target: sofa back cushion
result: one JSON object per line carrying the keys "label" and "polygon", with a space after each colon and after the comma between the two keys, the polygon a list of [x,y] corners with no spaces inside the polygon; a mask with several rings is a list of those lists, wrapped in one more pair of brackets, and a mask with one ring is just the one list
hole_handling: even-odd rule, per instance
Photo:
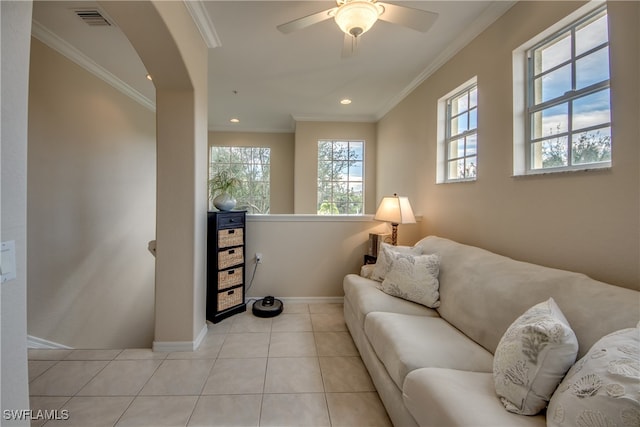
{"label": "sofa back cushion", "polygon": [[513,321],[530,307],[552,297],[565,315],[578,340],[579,348],[578,357],[582,357],[596,341],[608,333],[625,328],[634,327],[640,319],[640,292],[607,284],[592,279],[582,274],[555,269],[518,261],[475,247],[461,244],[444,238],[428,236],[415,245],[422,247],[424,254],[438,254],[441,258],[439,279],[441,304],[438,309],[439,315],[493,354],[501,338]]}

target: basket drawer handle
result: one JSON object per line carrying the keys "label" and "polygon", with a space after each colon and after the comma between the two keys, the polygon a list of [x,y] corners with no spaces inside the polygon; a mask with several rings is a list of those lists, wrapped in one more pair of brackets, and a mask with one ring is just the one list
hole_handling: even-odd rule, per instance
{"label": "basket drawer handle", "polygon": [[233,250],[229,250],[228,253],[230,254],[234,254],[235,252],[235,250],[231,249]]}
{"label": "basket drawer handle", "polygon": [[235,270],[229,270],[228,273],[228,275],[232,275],[235,274]]}
{"label": "basket drawer handle", "polygon": [[235,234],[235,229],[231,229],[233,230],[229,230],[228,233],[229,234]]}
{"label": "basket drawer handle", "polygon": [[229,291],[227,295],[231,295],[235,293],[235,290],[230,290],[232,291]]}

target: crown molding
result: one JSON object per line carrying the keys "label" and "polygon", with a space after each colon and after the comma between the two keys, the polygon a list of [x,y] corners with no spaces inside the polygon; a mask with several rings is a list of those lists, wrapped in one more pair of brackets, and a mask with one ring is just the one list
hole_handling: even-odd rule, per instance
{"label": "crown molding", "polygon": [[500,17],[516,3],[516,1],[493,1],[476,20],[459,36],[433,61],[402,91],[390,100],[386,105],[376,116],[376,121],[380,120],[420,85],[461,50],[470,43],[481,33]]}
{"label": "crown molding", "polygon": [[202,1],[196,0],[183,0],[186,7],[200,33],[208,48],[213,48],[220,47],[221,43],[217,33],[208,13]]}
{"label": "crown molding", "polygon": [[33,19],[32,32],[32,36],[99,78],[151,111],[156,111],[155,102],[151,100],[110,72],[98,64],[90,58],[37,21]]}

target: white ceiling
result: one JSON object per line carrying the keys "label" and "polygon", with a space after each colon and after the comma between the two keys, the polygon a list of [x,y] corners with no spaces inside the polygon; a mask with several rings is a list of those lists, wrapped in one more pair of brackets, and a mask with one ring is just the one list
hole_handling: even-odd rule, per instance
{"label": "white ceiling", "polygon": [[[279,32],[275,26],[335,6],[335,1],[201,1],[191,12],[207,14],[220,45],[209,50],[209,130],[275,131],[293,131],[296,120],[349,121],[377,121],[435,69],[471,40],[512,5],[512,1],[389,1],[394,3],[439,13],[437,21],[426,34],[379,20],[360,40],[356,56],[341,58],[343,34],[332,19],[286,35]],[[78,62],[90,63],[86,68],[106,71],[117,83],[129,88],[142,103],[153,104],[155,96],[153,85],[145,77],[146,71],[135,51],[117,27],[90,27],[73,14],[73,9],[98,6],[95,2],[75,1],[34,2],[34,35]],[[339,101],[346,97],[354,100],[350,106],[341,105]],[[240,118],[240,123],[229,123],[232,117]]]}

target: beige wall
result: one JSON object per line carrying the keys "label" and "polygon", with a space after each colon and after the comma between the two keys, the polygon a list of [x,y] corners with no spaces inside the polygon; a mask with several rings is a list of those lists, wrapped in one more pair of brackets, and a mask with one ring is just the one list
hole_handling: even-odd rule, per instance
{"label": "beige wall", "polygon": [[293,192],[294,186],[294,133],[269,133],[247,132],[229,132],[209,131],[209,146],[238,146],[267,147],[271,149],[271,163],[270,167],[271,181],[271,191],[270,214],[289,214],[294,212]]}
{"label": "beige wall", "polygon": [[[32,2],[10,2],[2,1],[0,5],[2,50],[1,71],[2,103],[1,144],[1,158],[0,241],[15,241],[16,257],[16,278],[0,285],[0,323],[1,327],[0,362],[0,398],[2,411],[7,410],[23,410],[29,408],[27,349],[26,340],[27,328],[27,127],[29,50],[32,10]],[[2,417],[1,426],[29,426],[29,420],[7,420]]]}
{"label": "beige wall", "polygon": [[155,239],[156,155],[155,114],[33,38],[30,75],[28,170],[28,274],[28,326],[30,335],[76,348],[106,348],[147,347],[151,345],[154,328],[154,258],[147,250],[147,242]]}
{"label": "beige wall", "polygon": [[255,267],[255,252],[263,253],[263,263],[258,266],[254,282],[247,294],[250,298],[271,295],[282,297],[343,297],[342,280],[347,273],[358,273],[363,262],[363,256],[367,252],[368,234],[386,232],[386,225],[366,217],[353,217],[331,218],[313,215],[276,215],[274,216],[248,216],[246,231],[246,285],[248,286]]}
{"label": "beige wall", "polygon": [[317,214],[317,163],[318,159],[317,149],[318,139],[365,140],[365,213],[373,215],[377,206],[375,182],[376,178],[377,136],[375,123],[333,122],[297,122],[295,138],[294,207],[294,214]]}
{"label": "beige wall", "polygon": [[[378,170],[377,191],[379,196],[394,191],[402,192],[409,196],[416,213],[424,215],[423,233],[439,235],[484,248],[522,260],[585,273],[597,279],[632,288],[640,288],[640,250],[639,103],[639,2],[609,2],[612,77],[613,167],[607,171],[566,173],[516,178],[512,177],[512,51],[583,4],[576,2],[523,2],[516,5],[422,84],[378,123]],[[436,111],[438,99],[475,75],[478,79],[479,119],[478,177],[476,182],[436,185]]]}

